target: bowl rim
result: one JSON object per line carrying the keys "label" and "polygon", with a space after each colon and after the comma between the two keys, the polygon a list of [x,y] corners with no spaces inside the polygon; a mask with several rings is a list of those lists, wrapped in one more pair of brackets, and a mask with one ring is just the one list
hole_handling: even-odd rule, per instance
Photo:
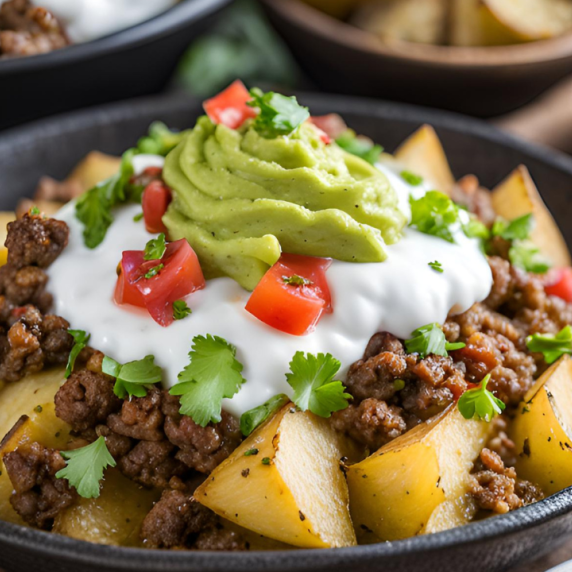
{"label": "bowl rim", "polygon": [[444,46],[395,41],[391,43],[384,43],[376,38],[373,34],[341,21],[299,0],[260,0],[273,12],[285,20],[323,39],[366,53],[430,66],[473,69],[509,66],[523,66],[549,62],[572,57],[572,30],[555,38],[503,46],[462,47],[458,46]]}
{"label": "bowl rim", "polygon": [[[336,564],[345,566],[375,564],[382,558],[391,558],[462,547],[500,537],[507,537],[527,530],[572,512],[572,486],[543,500],[515,511],[446,531],[397,541],[345,548],[312,550],[224,552],[172,551],[119,547],[96,544],[7,522],[0,520],[0,545],[22,549],[39,557],[46,556],[77,565],[88,564],[128,571],[154,572],[159,568],[173,572],[213,572],[222,570],[262,572],[278,566],[285,571],[310,571]],[[509,147],[572,177],[572,158],[561,153],[517,138],[479,120],[453,113],[406,104],[335,95],[297,93],[298,97],[307,105],[319,105],[336,111],[405,121],[417,124],[430,123],[438,129],[446,129]],[[172,94],[124,101],[44,119],[28,125],[0,133],[0,156],[12,154],[13,149],[33,139],[48,139],[95,125],[100,127],[169,111],[189,112],[191,121],[200,102],[183,94]]]}
{"label": "bowl rim", "polygon": [[48,53],[0,60],[0,78],[5,75],[35,72],[39,70],[72,64],[80,60],[86,61],[118,51],[137,47],[173,34],[185,28],[189,22],[201,19],[230,3],[233,0],[183,0],[153,17],[147,20],[93,40],[75,44]]}

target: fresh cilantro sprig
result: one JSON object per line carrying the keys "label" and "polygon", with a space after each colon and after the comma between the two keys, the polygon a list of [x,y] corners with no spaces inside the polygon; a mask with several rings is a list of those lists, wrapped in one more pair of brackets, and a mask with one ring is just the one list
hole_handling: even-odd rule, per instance
{"label": "fresh cilantro sprig", "polygon": [[423,182],[423,177],[409,171],[405,170],[400,173],[402,179],[410,185],[413,186],[420,186]]}
{"label": "fresh cilantro sprig", "polygon": [[61,479],[66,479],[77,491],[80,496],[84,498],[98,498],[100,494],[100,481],[102,480],[104,470],[108,467],[115,467],[117,464],[109,452],[104,437],[100,436],[96,441],[89,445],[81,448],[69,451],[60,451],[61,456],[66,460],[66,467],[56,473],[56,478]]}
{"label": "fresh cilantro sprig", "polygon": [[455,242],[453,231],[454,225],[460,224],[458,206],[445,194],[441,192],[433,190],[428,192],[423,196],[417,199],[411,196],[409,200],[411,209],[411,220],[410,225],[423,233],[439,237],[451,243]]}
{"label": "fresh cilantro sprig", "polygon": [[192,313],[192,311],[184,300],[178,300],[173,303],[173,317],[175,320],[179,320],[183,319]]}
{"label": "fresh cilantro sprig", "polygon": [[165,264],[161,263],[157,265],[148,270],[144,275],[145,279],[150,279],[154,277],[159,274],[162,269],[163,269]]}
{"label": "fresh cilantro sprig", "polygon": [[248,436],[259,426],[277,411],[289,402],[289,398],[285,394],[280,394],[273,397],[261,405],[246,412],[240,417],[240,428],[243,435]]}
{"label": "fresh cilantro sprig", "polygon": [[497,414],[501,414],[506,407],[505,403],[496,397],[489,391],[486,388],[491,376],[488,374],[481,382],[480,387],[466,391],[458,400],[458,408],[460,412],[465,419],[471,419],[475,418],[489,422]]}
{"label": "fresh cilantro sprig", "polygon": [[71,374],[74,368],[75,362],[78,356],[82,350],[86,347],[88,343],[91,335],[82,330],[76,330],[68,329],[68,333],[73,337],[74,341],[74,345],[71,350],[69,355],[65,373],[65,377],[68,378]]}
{"label": "fresh cilantro sprig", "polygon": [[507,221],[500,217],[495,220],[491,229],[491,234],[494,236],[498,236],[506,240],[523,240],[528,239],[534,224],[534,219],[532,213],[528,213],[511,221]]}
{"label": "fresh cilantro sprig", "polygon": [[151,260],[160,260],[163,256],[165,252],[166,248],[166,241],[164,233],[160,233],[156,238],[149,240],[146,244],[144,251],[144,260],[148,261]]}
{"label": "fresh cilantro sprig", "polygon": [[151,124],[148,131],[148,135],[139,139],[137,145],[137,149],[140,153],[160,155],[165,156],[175,147],[179,144],[189,131],[180,132],[169,129],[163,122],[157,121]]}
{"label": "fresh cilantro sprig", "polygon": [[75,207],[76,211],[76,216],[84,225],[83,235],[85,244],[89,248],[96,248],[104,239],[108,229],[114,220],[111,212],[112,208],[119,204],[138,199],[140,194],[130,184],[130,180],[134,173],[132,160],[137,151],[133,148],[123,154],[119,170],[116,174],[100,183],[88,191],[78,199]]}
{"label": "fresh cilantro sprig", "polygon": [[528,240],[514,240],[509,250],[508,255],[511,264],[528,272],[539,274],[545,274],[551,267],[551,263],[543,257],[538,247]]}
{"label": "fresh cilantro sprig", "polygon": [[130,362],[123,365],[109,357],[105,356],[102,363],[102,372],[115,378],[114,392],[118,397],[123,399],[127,397],[143,397],[147,395],[147,388],[162,381],[162,372],[160,367],[154,364],[154,356],[148,355],[143,359]]}
{"label": "fresh cilantro sprig", "polygon": [[380,156],[383,151],[383,147],[375,144],[372,141],[365,137],[358,137],[353,130],[347,130],[335,140],[337,145],[345,151],[361,158],[374,166],[378,162]]}
{"label": "fresh cilantro sprig", "polygon": [[434,270],[439,273],[443,273],[445,271],[444,270],[441,263],[438,261],[432,261],[434,262],[429,262],[428,265]]}
{"label": "fresh cilantro sprig", "polygon": [[352,399],[351,395],[344,392],[345,388],[342,382],[334,379],[341,366],[340,362],[330,354],[319,353],[316,355],[297,352],[290,363],[290,372],[286,374],[287,381],[294,391],[293,396],[293,401],[302,412],[308,410],[321,417],[330,417],[333,412],[345,409],[348,405],[348,400]]}
{"label": "fresh cilantro sprig", "polygon": [[210,422],[216,423],[221,421],[222,398],[231,398],[238,392],[242,384],[246,381],[241,374],[243,366],[236,358],[236,348],[221,337],[209,335],[205,336],[195,336],[192,341],[193,345],[189,354],[190,362],[178,376],[179,382],[169,391],[173,395],[181,396],[180,403],[180,413],[190,417],[200,426],[205,427]]}
{"label": "fresh cilantro sprig", "polygon": [[265,138],[274,138],[284,135],[289,135],[295,131],[300,125],[310,117],[308,108],[299,105],[295,97],[288,97],[277,93],[271,92],[264,93],[258,88],[253,88],[249,91],[253,99],[247,103],[250,107],[259,108],[259,112],[253,121],[253,128]]}
{"label": "fresh cilantro sprig", "polygon": [[552,364],[564,354],[572,354],[572,327],[569,324],[556,334],[534,334],[527,337],[526,342],[527,348],[532,352],[542,353],[547,364]]}
{"label": "fresh cilantro sprig", "polygon": [[431,323],[417,329],[412,332],[412,337],[405,341],[405,345],[407,353],[417,353],[422,359],[431,354],[437,355],[445,357],[448,356],[448,351],[454,351],[466,347],[463,342],[453,343],[447,342],[444,332],[437,323]]}

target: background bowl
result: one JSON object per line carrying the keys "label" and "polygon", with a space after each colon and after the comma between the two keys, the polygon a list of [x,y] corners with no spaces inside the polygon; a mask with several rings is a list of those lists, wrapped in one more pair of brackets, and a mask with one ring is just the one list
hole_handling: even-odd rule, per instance
{"label": "background bowl", "polygon": [[93,41],[77,44],[42,55],[0,60],[0,129],[59,112],[67,111],[100,103],[154,93],[162,89],[170,78],[180,57],[193,38],[203,31],[218,10],[228,4],[231,0],[183,0],[172,8],[145,22]]}
{"label": "background bowl", "polygon": [[[150,551],[95,545],[6,523],[0,521],[0,567],[10,571],[29,571],[41,564],[42,572],[142,572],[149,571],[180,572],[321,572],[371,572],[377,570],[388,572],[500,572],[522,561],[540,557],[562,543],[572,532],[572,489],[567,489],[543,501],[507,514],[442,533],[375,545],[333,550],[306,550],[282,552],[209,553],[193,551]],[[493,186],[520,163],[526,163],[571,246],[572,238],[572,158],[514,139],[481,122],[447,113],[397,104],[375,102],[338,96],[300,95],[300,100],[316,114],[339,112],[356,131],[368,135],[391,151],[420,124],[429,123],[435,127],[442,140],[456,176],[475,172],[486,186]],[[87,152],[95,149],[117,155],[134,144],[152,120],[159,119],[174,127],[190,127],[201,110],[200,104],[181,95],[121,103],[51,119],[0,135],[0,209],[13,208],[20,197],[32,194],[39,177],[46,174],[62,179]]]}
{"label": "background bowl", "polygon": [[333,18],[297,0],[262,0],[272,23],[291,49],[299,64],[321,89],[338,93],[372,96],[425,105],[486,117],[503,114],[527,103],[572,71],[572,32],[554,39],[508,46],[470,48],[403,43],[384,44],[371,34]]}

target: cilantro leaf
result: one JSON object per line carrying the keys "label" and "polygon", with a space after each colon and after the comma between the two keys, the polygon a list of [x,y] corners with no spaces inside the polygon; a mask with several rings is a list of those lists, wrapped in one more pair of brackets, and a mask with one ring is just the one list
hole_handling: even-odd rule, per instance
{"label": "cilantro leaf", "polygon": [[133,220],[134,222],[138,222],[142,220],[144,217],[144,216],[143,212],[137,213],[139,214],[134,215]]}
{"label": "cilantro leaf", "polygon": [[497,218],[492,227],[491,232],[493,236],[498,236],[506,240],[523,240],[528,239],[533,227],[534,221],[533,214],[530,213],[507,222],[504,218]]}
{"label": "cilantro leaf", "polygon": [[173,303],[173,317],[175,320],[179,320],[183,319],[192,313],[192,311],[184,300],[178,300]]}
{"label": "cilantro leaf", "polygon": [[114,220],[110,210],[118,204],[125,202],[131,199],[133,195],[133,189],[128,185],[134,172],[132,163],[132,159],[137,150],[131,149],[123,154],[119,171],[111,177],[103,181],[78,198],[75,208],[77,217],[84,225],[83,235],[85,244],[89,248],[96,248],[104,239],[108,229]]}
{"label": "cilantro leaf", "polygon": [[424,358],[431,354],[437,355],[445,357],[448,356],[448,351],[453,351],[465,347],[465,344],[461,342],[457,343],[448,343],[444,333],[437,323],[431,323],[417,329],[412,332],[412,337],[405,341],[405,345],[407,353],[418,353],[421,358]]}
{"label": "cilantro leaf", "polygon": [[547,364],[552,364],[564,354],[572,354],[572,326],[567,325],[558,334],[534,334],[527,337],[526,342],[527,348],[532,352],[542,353]]}
{"label": "cilantro leaf", "polygon": [[283,276],[282,279],[285,284],[296,286],[303,286],[312,285],[313,281],[300,276],[295,274],[291,276]]}
{"label": "cilantro leaf", "polygon": [[160,367],[154,364],[154,356],[148,355],[144,359],[133,361],[123,365],[120,364],[108,356],[105,356],[102,363],[102,372],[116,378],[114,388],[114,392],[119,398],[124,399],[128,396],[143,397],[147,395],[147,387],[162,381],[162,372]]}
{"label": "cilantro leaf", "polygon": [[165,156],[175,147],[179,144],[188,133],[188,131],[181,132],[170,130],[163,122],[155,121],[149,126],[148,135],[139,139],[137,145],[137,149],[140,153],[160,155]]}
{"label": "cilantro leaf", "polygon": [[271,92],[264,93],[259,88],[254,88],[249,91],[253,99],[247,105],[258,108],[259,112],[253,122],[253,128],[265,138],[274,138],[283,135],[288,135],[295,131],[300,125],[310,117],[308,108],[299,105],[295,97],[288,97],[277,93]]}
{"label": "cilantro leaf", "polygon": [[486,225],[473,215],[469,214],[470,218],[468,222],[462,225],[462,229],[465,235],[470,238],[477,238],[485,241],[490,238],[490,232]]}
{"label": "cilantro leaf", "polygon": [[428,265],[434,270],[440,273],[442,273],[445,271],[444,270],[441,263],[439,261],[435,261],[433,262],[429,262]]}
{"label": "cilantro leaf", "polygon": [[222,398],[231,398],[238,392],[242,384],[246,381],[241,374],[243,366],[236,358],[236,348],[221,337],[209,335],[205,336],[194,336],[193,345],[189,354],[190,362],[178,376],[180,382],[170,389],[170,394],[181,396],[180,403],[180,413],[190,417],[200,426],[205,427],[210,422],[216,423],[221,421]]}
{"label": "cilantro leaf", "polygon": [[406,170],[405,170],[400,173],[400,174],[403,180],[412,186],[419,186],[423,181],[423,177]]}
{"label": "cilantro leaf", "polygon": [[336,144],[345,151],[361,158],[374,166],[379,160],[380,155],[383,151],[383,147],[375,144],[369,139],[365,137],[358,137],[353,130],[348,130],[336,139]]}
{"label": "cilantro leaf", "polygon": [[540,249],[531,242],[527,240],[514,240],[508,254],[511,264],[528,272],[540,274],[544,274],[550,269],[551,265],[540,253]]}
{"label": "cilantro leaf", "polygon": [[289,398],[285,394],[280,394],[273,397],[261,405],[243,413],[240,419],[240,428],[243,435],[246,436],[250,435],[254,430],[276,412],[289,402]]}
{"label": "cilantro leaf", "polygon": [[154,277],[164,268],[164,265],[165,264],[161,263],[153,267],[148,271],[146,272],[144,276],[146,279],[150,279]]}
{"label": "cilantro leaf", "polygon": [[423,233],[439,237],[451,243],[455,242],[453,233],[451,227],[459,222],[458,206],[446,195],[438,191],[428,191],[424,196],[417,199],[411,196],[409,200],[412,214],[410,225]]}
{"label": "cilantro leaf", "polygon": [[156,238],[149,240],[146,244],[144,251],[144,260],[148,261],[151,260],[160,260],[163,256],[165,252],[166,248],[166,242],[164,233],[160,233]]}
{"label": "cilantro leaf", "polygon": [[56,478],[64,478],[75,488],[80,496],[84,498],[98,498],[100,494],[100,486],[99,484],[103,477],[103,472],[109,466],[114,468],[117,464],[109,452],[104,437],[100,436],[96,441],[89,445],[81,448],[69,451],[60,451],[61,456],[66,460],[66,467],[56,473]]}
{"label": "cilantro leaf", "polygon": [[31,216],[39,216],[41,213],[40,209],[35,205],[29,209],[28,214]]}
{"label": "cilantro leaf", "polygon": [[286,374],[287,381],[294,391],[293,402],[303,411],[309,410],[316,415],[323,417],[330,417],[332,412],[344,409],[348,406],[348,401],[352,396],[344,392],[345,386],[339,381],[334,381],[334,377],[340,368],[341,363],[330,354],[319,353],[316,355],[297,352],[290,363],[290,373]]}
{"label": "cilantro leaf", "polygon": [[459,399],[458,404],[458,408],[462,415],[466,419],[471,419],[475,418],[490,422],[495,415],[501,413],[506,407],[505,403],[501,400],[494,396],[491,392],[486,389],[487,384],[491,377],[489,373],[482,381],[479,387],[465,392]]}
{"label": "cilantro leaf", "polygon": [[74,368],[75,362],[78,356],[82,350],[86,347],[91,335],[82,330],[76,330],[68,329],[68,333],[73,337],[74,341],[74,345],[69,355],[65,373],[65,377],[68,378],[71,374]]}

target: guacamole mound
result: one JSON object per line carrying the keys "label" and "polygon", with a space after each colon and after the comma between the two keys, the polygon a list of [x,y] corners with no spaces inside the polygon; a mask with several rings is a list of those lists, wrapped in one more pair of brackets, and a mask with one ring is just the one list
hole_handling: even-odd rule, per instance
{"label": "guacamole mound", "polygon": [[396,243],[407,220],[398,207],[397,196],[382,173],[365,161],[344,151],[334,144],[325,145],[314,125],[305,122],[292,135],[268,139],[262,137],[247,123],[237,130],[214,124],[206,117],[200,117],[195,127],[167,157],[163,173],[165,181],[173,190],[173,200],[163,219],[171,240],[186,238],[197,253],[206,278],[229,276],[251,291],[270,266],[276,262],[282,252],[332,258],[354,262],[382,262],[386,256],[383,243]]}

